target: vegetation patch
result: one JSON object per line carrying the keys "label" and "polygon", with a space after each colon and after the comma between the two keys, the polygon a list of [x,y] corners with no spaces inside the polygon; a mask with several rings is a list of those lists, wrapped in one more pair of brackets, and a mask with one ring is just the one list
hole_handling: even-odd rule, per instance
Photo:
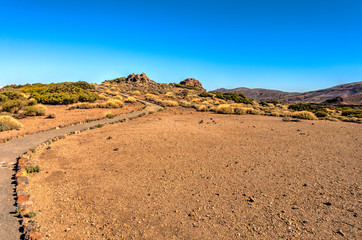
{"label": "vegetation patch", "polygon": [[12,117],[10,116],[0,116],[0,132],[2,131],[6,131],[15,129],[19,129],[24,126],[18,121]]}
{"label": "vegetation patch", "polygon": [[40,172],[40,168],[37,164],[37,166],[33,166],[25,167],[26,172],[29,173]]}
{"label": "vegetation patch", "polygon": [[[1,90],[18,94],[24,93],[27,94],[38,102],[46,104],[68,104],[78,102],[92,102],[98,99],[100,97],[95,92],[91,92],[96,88],[94,86],[86,82],[82,81],[76,82],[67,82],[59,83],[43,84],[39,83],[35,84],[19,85],[10,85],[6,86]],[[20,99],[19,97],[15,97],[15,99]]]}
{"label": "vegetation patch", "polygon": [[292,117],[301,119],[310,120],[315,120],[319,119],[311,112],[307,111],[297,111],[292,114]]}
{"label": "vegetation patch", "polygon": [[241,93],[228,92],[224,93],[220,92],[215,92],[215,97],[221,99],[222,99],[226,101],[232,101],[236,103],[253,104],[253,102],[252,100],[247,98]]}

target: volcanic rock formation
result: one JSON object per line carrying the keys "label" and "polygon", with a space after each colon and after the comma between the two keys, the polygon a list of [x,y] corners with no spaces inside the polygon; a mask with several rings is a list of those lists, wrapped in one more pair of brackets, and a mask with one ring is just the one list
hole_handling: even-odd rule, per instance
{"label": "volcanic rock formation", "polygon": [[127,83],[146,84],[152,83],[155,81],[152,81],[145,73],[137,74],[133,73],[129,75],[126,80]]}
{"label": "volcanic rock formation", "polygon": [[201,82],[193,78],[188,78],[180,82],[180,84],[186,86],[190,86],[195,87],[203,91],[206,91],[203,87],[201,83],[199,83]]}

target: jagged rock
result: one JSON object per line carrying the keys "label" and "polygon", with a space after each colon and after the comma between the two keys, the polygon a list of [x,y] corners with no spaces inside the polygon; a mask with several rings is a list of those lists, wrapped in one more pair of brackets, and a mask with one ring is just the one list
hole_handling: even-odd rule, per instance
{"label": "jagged rock", "polygon": [[188,78],[180,82],[180,84],[186,86],[190,86],[195,87],[203,91],[206,91],[203,87],[201,83],[199,83],[201,82],[193,78]]}
{"label": "jagged rock", "polygon": [[145,73],[139,74],[138,74],[133,73],[129,75],[126,80],[126,83],[145,84],[153,83],[155,82],[151,80]]}

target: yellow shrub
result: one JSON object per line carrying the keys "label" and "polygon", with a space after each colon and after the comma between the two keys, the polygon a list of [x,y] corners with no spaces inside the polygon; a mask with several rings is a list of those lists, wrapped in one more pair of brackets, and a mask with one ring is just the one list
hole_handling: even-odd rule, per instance
{"label": "yellow shrub", "polygon": [[137,90],[130,93],[132,94],[130,95],[139,96],[141,95],[141,92]]}
{"label": "yellow shrub", "polygon": [[206,105],[200,104],[195,104],[193,107],[198,111],[207,111],[208,109]]}
{"label": "yellow shrub", "polygon": [[223,104],[219,105],[216,109],[216,112],[219,113],[227,114],[231,114],[233,113],[233,109],[232,109],[231,105],[227,104]]}
{"label": "yellow shrub", "polygon": [[14,129],[18,129],[24,126],[18,121],[12,117],[10,116],[0,116],[0,132],[2,131],[6,131]]}
{"label": "yellow shrub", "polygon": [[124,101],[128,103],[134,103],[138,101],[133,97],[129,97]]}
{"label": "yellow shrub", "polygon": [[99,104],[99,107],[102,108],[119,108],[123,107],[124,103],[122,101],[113,99],[114,100],[109,100],[106,102]]}
{"label": "yellow shrub", "polygon": [[175,107],[178,106],[178,102],[176,101],[167,100],[162,102],[164,103],[162,105],[171,107]]}
{"label": "yellow shrub", "polygon": [[319,119],[314,115],[314,113],[307,111],[297,111],[292,114],[292,117],[297,118],[309,120],[315,120]]}
{"label": "yellow shrub", "polygon": [[239,107],[235,107],[234,109],[233,107],[233,112],[238,115],[242,115],[246,114],[246,112],[244,108]]}
{"label": "yellow shrub", "polygon": [[169,92],[168,92],[164,95],[168,98],[176,99],[174,98],[176,98],[174,94],[175,93]]}
{"label": "yellow shrub", "polygon": [[191,107],[192,105],[190,102],[186,101],[180,101],[180,103],[179,104],[184,107]]}

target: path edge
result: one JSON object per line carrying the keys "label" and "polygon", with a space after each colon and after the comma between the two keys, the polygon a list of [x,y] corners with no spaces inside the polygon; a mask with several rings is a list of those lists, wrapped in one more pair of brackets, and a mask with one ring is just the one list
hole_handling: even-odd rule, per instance
{"label": "path edge", "polygon": [[59,140],[64,139],[71,135],[78,134],[88,130],[92,130],[110,124],[120,123],[150,114],[163,110],[163,108],[155,104],[151,103],[138,99],[136,100],[146,105],[143,111],[138,112],[138,115],[131,117],[126,117],[123,119],[108,123],[102,125],[102,126],[86,128],[79,131],[72,132],[68,133],[55,137],[49,139],[19,156],[14,166],[16,172],[15,177],[16,206],[16,211],[18,215],[21,219],[22,239],[29,240],[40,240],[44,238],[40,231],[40,226],[30,217],[32,212],[32,207],[33,203],[30,199],[30,195],[27,188],[29,185],[28,173],[27,168],[34,166],[35,162],[31,161],[32,154],[38,150],[48,147],[52,143]]}

